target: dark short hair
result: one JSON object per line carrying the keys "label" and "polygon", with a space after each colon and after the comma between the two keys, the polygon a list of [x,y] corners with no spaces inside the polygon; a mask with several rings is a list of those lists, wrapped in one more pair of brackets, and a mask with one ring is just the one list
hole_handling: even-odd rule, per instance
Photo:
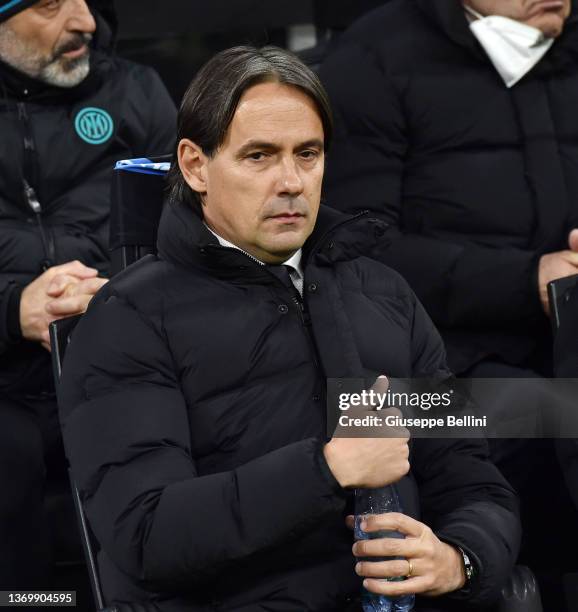
{"label": "dark short hair", "polygon": [[[325,150],[329,148],[333,130],[333,121],[328,97],[318,77],[299,58],[289,51],[273,46],[258,48],[247,46],[238,46],[218,53],[201,68],[187,89],[179,110],[177,122],[177,146],[182,139],[189,139],[199,146],[207,156],[212,157],[223,142],[240,100],[244,93],[253,86],[265,82],[276,82],[298,88],[311,98],[315,104],[323,126]],[[190,203],[195,209],[200,210],[200,197],[186,183],[178,166],[176,147],[168,177],[169,201]]]}

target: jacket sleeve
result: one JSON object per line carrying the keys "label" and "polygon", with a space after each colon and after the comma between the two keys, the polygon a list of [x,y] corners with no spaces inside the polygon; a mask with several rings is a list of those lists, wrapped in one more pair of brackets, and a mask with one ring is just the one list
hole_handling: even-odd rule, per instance
{"label": "jacket sleeve", "polygon": [[[413,439],[411,465],[419,488],[423,522],[429,526],[441,540],[464,549],[469,555],[477,571],[470,589],[448,595],[454,599],[465,599],[471,605],[486,605],[498,597],[501,589],[511,573],[517,558],[521,534],[517,496],[490,459],[487,443],[482,439],[428,439]],[[413,326],[414,376],[425,376],[447,371],[442,341],[421,305],[417,301]]]}
{"label": "jacket sleeve", "polygon": [[191,449],[187,407],[163,332],[120,297],[105,294],[96,298],[76,330],[65,360],[59,399],[66,451],[93,530],[101,546],[117,566],[137,580],[143,580],[162,590],[188,590],[244,563],[251,555],[268,551],[296,538],[333,513],[343,511],[346,499],[323,459],[320,442],[313,438],[293,443],[257,458],[231,471],[200,475]]}
{"label": "jacket sleeve", "polygon": [[[537,284],[537,255],[532,251],[513,248],[496,248],[469,241],[455,242],[408,231],[403,221],[413,214],[403,203],[408,194],[403,180],[407,162],[411,154],[411,123],[403,101],[403,90],[409,86],[401,75],[389,75],[372,51],[355,42],[345,41],[324,63],[321,76],[330,96],[336,123],[334,144],[328,153],[325,195],[328,204],[348,213],[368,210],[375,216],[388,222],[393,228],[386,236],[379,259],[400,272],[408,281],[437,325],[448,328],[473,325],[478,327],[542,317]],[[434,199],[426,204],[435,210]]]}
{"label": "jacket sleeve", "polygon": [[23,287],[13,279],[0,275],[0,355],[7,351],[10,346],[20,341],[22,337],[21,333],[19,315],[20,298]]}

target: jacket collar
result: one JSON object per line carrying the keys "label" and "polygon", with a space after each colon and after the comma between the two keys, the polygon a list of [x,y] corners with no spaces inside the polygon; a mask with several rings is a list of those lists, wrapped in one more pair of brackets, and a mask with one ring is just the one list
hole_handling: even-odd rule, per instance
{"label": "jacket collar", "polygon": [[470,31],[468,22],[465,16],[463,7],[460,0],[414,0],[423,13],[440,28],[442,29],[449,38],[462,47],[464,47],[477,54],[482,51],[475,38]]}
{"label": "jacket collar", "polygon": [[[464,11],[461,0],[414,0],[422,12],[455,43],[471,52],[481,59],[489,61],[485,53],[471,32]],[[543,64],[553,67],[561,67],[569,63],[575,63],[578,50],[578,0],[573,0],[571,13],[565,24],[564,30],[552,48],[538,66]]]}
{"label": "jacket collar", "polygon": [[[166,205],[161,218],[157,242],[159,257],[188,268],[203,269],[216,277],[233,279],[252,278],[260,282],[271,277],[266,267],[262,266],[239,250],[222,247],[197,214],[188,206],[183,203],[175,202]],[[304,270],[314,260],[316,265],[330,266],[339,261],[353,259],[383,246],[383,239],[387,226],[383,221],[369,218],[367,212],[353,217],[321,205],[317,221],[313,232],[303,247],[303,264]]]}

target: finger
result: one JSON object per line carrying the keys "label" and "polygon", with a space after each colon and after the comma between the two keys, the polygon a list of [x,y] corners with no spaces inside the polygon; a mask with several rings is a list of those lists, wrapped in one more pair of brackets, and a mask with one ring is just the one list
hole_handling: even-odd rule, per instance
{"label": "finger", "polygon": [[47,292],[50,297],[71,297],[84,294],[90,295],[94,295],[102,286],[108,282],[108,279],[97,277],[81,280],[76,277],[68,275],[58,275],[49,288],[54,288],[53,293]]}
{"label": "finger", "polygon": [[[351,433],[355,419],[361,419],[360,423],[364,423],[363,419],[369,416],[376,417],[380,419],[381,426],[377,429],[371,423],[367,428],[363,425],[355,425],[355,435],[349,434],[343,437],[394,438],[399,438],[409,440],[410,436],[409,430],[405,427],[393,424],[389,419],[386,423],[386,417],[400,417],[404,415],[396,408],[389,408],[379,410],[375,407],[364,406],[351,408],[347,411],[347,416],[350,420],[350,426],[341,428]],[[364,432],[368,435],[361,436],[359,432]]]}
{"label": "finger", "polygon": [[389,512],[379,514],[367,515],[361,523],[361,529],[369,533],[382,530],[391,531],[395,531],[413,537],[420,537],[426,527],[424,524],[404,514],[396,512]]}
{"label": "finger", "polygon": [[389,408],[388,408],[380,410],[380,415],[384,417],[390,416],[397,417],[402,417],[403,413],[397,408],[393,407]]}
{"label": "finger", "polygon": [[389,387],[389,379],[384,375],[380,375],[376,380],[372,386],[371,389],[377,393],[385,395]]}
{"label": "finger", "polygon": [[564,252],[566,256],[566,261],[572,265],[578,267],[578,252],[577,252],[570,250],[566,250],[568,251],[564,251]]}
{"label": "finger", "polygon": [[50,343],[42,342],[41,341],[41,346],[46,350],[49,352],[51,352],[51,348]]}
{"label": "finger", "polygon": [[397,597],[407,595],[423,593],[431,590],[432,586],[431,580],[423,576],[419,576],[403,580],[394,581],[380,580],[373,578],[368,578],[363,581],[363,585],[368,591],[392,597]]}
{"label": "finger", "polygon": [[[406,427],[386,424],[386,419],[389,417],[399,418],[403,417],[403,413],[398,408],[392,407],[390,408],[382,409],[377,412],[383,420],[384,425],[381,430],[381,437],[392,438],[397,438],[410,439],[410,432]],[[387,423],[392,422],[388,420]]]}
{"label": "finger", "polygon": [[355,525],[355,517],[352,515],[348,515],[345,520],[346,524],[346,525],[349,529],[353,530]]}
{"label": "finger", "polygon": [[108,279],[97,277],[80,281],[75,289],[75,294],[82,294],[93,295],[97,293],[100,288],[108,282]]}
{"label": "finger", "polygon": [[81,294],[83,295],[68,297],[58,298],[47,303],[45,307],[47,313],[55,317],[63,317],[81,313],[85,311],[92,295]]}
{"label": "finger", "polygon": [[[405,559],[387,561],[361,561],[356,564],[355,570],[358,575],[369,578],[392,578],[401,577],[405,578],[409,572],[409,562]],[[413,575],[418,575],[415,568],[415,558],[412,562],[412,571]]]}
{"label": "finger", "polygon": [[570,250],[574,252],[578,252],[578,229],[574,229],[569,233],[568,242]]}
{"label": "finger", "polygon": [[352,550],[354,556],[363,558],[380,557],[397,557],[412,558],[422,556],[422,551],[418,540],[411,538],[382,537],[371,540],[359,540],[353,545]]}
{"label": "finger", "polygon": [[68,274],[57,274],[51,281],[48,287],[46,292],[48,296],[53,297],[58,297],[66,290],[68,286],[78,283],[78,278],[72,275]]}
{"label": "finger", "polygon": [[41,333],[41,342],[44,343],[50,343],[50,334],[48,330],[47,330]]}
{"label": "finger", "polygon": [[69,274],[79,278],[88,278],[96,276],[98,274],[98,270],[94,268],[86,266],[77,260],[72,261],[52,268],[57,274]]}

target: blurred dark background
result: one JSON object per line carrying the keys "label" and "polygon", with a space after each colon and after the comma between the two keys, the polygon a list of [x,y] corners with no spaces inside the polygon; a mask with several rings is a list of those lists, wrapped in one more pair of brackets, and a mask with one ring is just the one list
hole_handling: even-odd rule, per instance
{"label": "blurred dark background", "polygon": [[[215,53],[225,48],[240,44],[275,44],[299,52],[313,48],[323,53],[329,40],[337,35],[362,14],[381,4],[383,0],[164,0],[94,0],[105,11],[115,10],[117,23],[117,51],[120,56],[156,67],[176,102],[180,100],[188,84],[200,66]],[[314,50],[312,55],[304,54],[314,65],[321,56]]]}

